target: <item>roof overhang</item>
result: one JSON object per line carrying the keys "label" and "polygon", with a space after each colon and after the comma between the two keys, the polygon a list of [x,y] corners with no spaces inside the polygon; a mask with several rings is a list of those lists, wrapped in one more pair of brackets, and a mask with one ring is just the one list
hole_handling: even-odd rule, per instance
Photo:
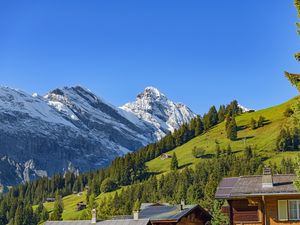
{"label": "roof overhang", "polygon": [[293,195],[299,195],[300,197],[300,192],[280,192],[276,193],[253,193],[237,195],[223,196],[215,196],[216,199],[224,199],[228,200],[233,199],[237,199],[250,197],[254,197],[271,196],[276,196]]}

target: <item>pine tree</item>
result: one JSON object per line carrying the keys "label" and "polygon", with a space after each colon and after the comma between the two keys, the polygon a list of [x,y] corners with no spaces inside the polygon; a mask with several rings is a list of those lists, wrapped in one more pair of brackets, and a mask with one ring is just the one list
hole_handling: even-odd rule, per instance
{"label": "pine tree", "polygon": [[253,154],[252,150],[250,146],[247,146],[244,151],[244,156],[246,160],[250,160],[253,156]]}
{"label": "pine tree", "polygon": [[171,170],[177,170],[179,168],[178,163],[177,157],[175,151],[172,156],[171,164],[171,168],[170,166]]}
{"label": "pine tree", "polygon": [[219,158],[221,154],[221,151],[220,146],[217,142],[215,151],[216,153],[216,157]]}
{"label": "pine tree", "polygon": [[226,152],[227,150],[227,154],[229,157],[232,153],[232,149],[230,144],[228,144],[227,148]]}
{"label": "pine tree", "polygon": [[110,178],[106,178],[101,184],[100,188],[102,193],[110,192],[116,189],[117,187],[117,186],[116,182],[112,179]]}
{"label": "pine tree", "polygon": [[215,125],[218,123],[218,113],[215,106],[212,106],[209,111],[207,115],[208,115],[210,127],[214,126]]}
{"label": "pine tree", "polygon": [[224,105],[222,105],[219,107],[218,116],[218,122],[220,123],[224,121],[225,119],[226,110]]}
{"label": "pine tree", "polygon": [[296,165],[295,170],[297,179],[294,181],[294,185],[299,192],[300,190],[300,157],[297,157]]}
{"label": "pine tree", "polygon": [[257,127],[263,127],[264,125],[265,118],[261,116],[260,116],[257,123]]}
{"label": "pine tree", "polygon": [[250,127],[253,131],[254,130],[257,128],[257,123],[255,119],[253,118],[252,117],[250,123]]}
{"label": "pine tree", "polygon": [[54,208],[52,213],[50,217],[50,220],[54,221],[58,221],[62,220],[62,214],[64,209],[62,200],[61,196],[57,193],[56,195],[56,199],[54,204]]}
{"label": "pine tree", "polygon": [[139,199],[137,199],[134,204],[133,209],[133,211],[140,211],[141,204]]}
{"label": "pine tree", "polygon": [[225,214],[221,212],[221,208],[224,203],[223,201],[214,200],[211,214],[212,214],[212,219],[211,223],[212,225],[216,225],[229,224],[229,219]]}
{"label": "pine tree", "polygon": [[231,118],[226,130],[227,136],[227,138],[233,141],[237,139],[237,127],[236,122],[234,117]]}
{"label": "pine tree", "polygon": [[204,129],[202,120],[200,116],[197,116],[196,119],[195,134],[195,136],[200,136],[198,135],[202,134]]}
{"label": "pine tree", "polygon": [[300,140],[300,129],[296,127],[295,127],[293,131],[292,139],[293,145],[292,150],[299,150]]}
{"label": "pine tree", "polygon": [[48,212],[44,206],[42,202],[40,202],[36,210],[35,211],[36,216],[38,221],[47,221],[49,219],[49,215]]}
{"label": "pine tree", "polygon": [[285,128],[281,129],[279,136],[277,138],[276,145],[277,151],[287,151],[292,149],[293,143],[292,145],[293,141],[291,135],[289,131],[289,129],[283,129]]}

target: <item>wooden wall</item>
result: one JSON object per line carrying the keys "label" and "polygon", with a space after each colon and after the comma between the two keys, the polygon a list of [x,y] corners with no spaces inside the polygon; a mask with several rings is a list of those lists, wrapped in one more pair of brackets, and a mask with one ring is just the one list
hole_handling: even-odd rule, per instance
{"label": "wooden wall", "polygon": [[[233,200],[229,200],[232,212],[231,211],[232,225],[300,225],[300,221],[278,221],[278,200],[295,199],[300,199],[300,195],[298,196],[288,195],[286,196],[269,196],[262,198],[251,199],[247,199]],[[256,207],[249,205],[249,202],[257,202]]]}
{"label": "wooden wall", "polygon": [[247,199],[239,199],[241,200],[237,200],[231,201],[230,205],[231,207],[231,216],[234,222],[234,224],[236,224],[240,222],[259,222],[260,220],[259,215],[258,206],[254,205],[250,205]]}
{"label": "wooden wall", "polygon": [[300,196],[274,196],[270,197],[265,197],[265,205],[266,209],[267,223],[266,225],[285,225],[289,224],[294,225],[300,225],[300,221],[279,221],[278,218],[278,214],[277,201],[281,199],[300,199]]}

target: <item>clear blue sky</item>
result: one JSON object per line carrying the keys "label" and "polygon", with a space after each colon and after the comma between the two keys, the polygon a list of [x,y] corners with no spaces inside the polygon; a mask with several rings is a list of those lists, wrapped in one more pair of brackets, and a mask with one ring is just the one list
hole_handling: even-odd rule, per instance
{"label": "clear blue sky", "polygon": [[0,1],[0,84],[22,89],[30,93],[37,92],[41,95],[54,88],[77,84],[83,85],[117,106],[134,99],[137,93],[150,85],[155,86],[175,101],[184,102],[197,113],[204,113],[211,104],[218,105],[236,99],[244,105],[257,109],[280,103],[296,95],[298,91],[291,87],[283,75],[283,71],[300,72],[299,64],[294,60],[293,55],[300,47],[300,38],[296,34],[297,13],[291,0],[254,0],[250,1],[232,0],[209,0],[181,1],[177,0],[95,1],[74,0],[12,1]]}

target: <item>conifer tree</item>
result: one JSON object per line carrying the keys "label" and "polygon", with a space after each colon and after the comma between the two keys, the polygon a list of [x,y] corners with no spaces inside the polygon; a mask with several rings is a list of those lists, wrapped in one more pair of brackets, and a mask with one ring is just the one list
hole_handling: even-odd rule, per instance
{"label": "conifer tree", "polygon": [[229,220],[228,216],[221,212],[222,205],[225,203],[222,201],[214,200],[213,203],[212,212],[211,210],[212,218],[211,224],[214,225],[229,224]]}
{"label": "conifer tree", "polygon": [[175,151],[172,156],[171,164],[170,168],[172,169],[170,170],[177,170],[179,168],[178,163],[177,157]]}
{"label": "conifer tree", "polygon": [[137,199],[134,204],[133,209],[133,211],[140,211],[141,204],[139,199]]}
{"label": "conifer tree", "polygon": [[202,134],[204,129],[202,120],[200,116],[197,116],[196,119],[195,134],[195,136],[200,136],[198,135]]}
{"label": "conifer tree", "polygon": [[217,142],[216,146],[216,150],[215,148],[216,153],[216,157],[219,158],[221,154],[221,151],[220,146]]}
{"label": "conifer tree", "polygon": [[231,117],[226,129],[227,137],[229,139],[233,141],[237,139],[237,127],[236,122],[234,117]]}
{"label": "conifer tree", "polygon": [[252,117],[250,123],[250,127],[253,131],[254,130],[257,128],[257,123],[255,119],[253,118]]}
{"label": "conifer tree", "polygon": [[253,153],[251,147],[249,146],[247,146],[244,151],[244,155],[245,159],[249,160],[253,157]]}
{"label": "conifer tree", "polygon": [[215,106],[212,106],[209,111],[207,115],[208,115],[210,127],[214,126],[215,125],[218,123],[218,113]]}
{"label": "conifer tree", "polygon": [[61,196],[57,193],[56,195],[56,199],[54,204],[54,208],[52,213],[50,217],[51,220],[54,221],[58,221],[62,220],[62,214],[64,209],[62,200]]}
{"label": "conifer tree", "polygon": [[224,121],[225,120],[226,110],[224,105],[222,105],[219,107],[218,116],[218,122],[220,123]]}
{"label": "conifer tree", "polygon": [[259,127],[263,127],[264,125],[265,118],[261,116],[260,116],[258,120],[257,125]]}

